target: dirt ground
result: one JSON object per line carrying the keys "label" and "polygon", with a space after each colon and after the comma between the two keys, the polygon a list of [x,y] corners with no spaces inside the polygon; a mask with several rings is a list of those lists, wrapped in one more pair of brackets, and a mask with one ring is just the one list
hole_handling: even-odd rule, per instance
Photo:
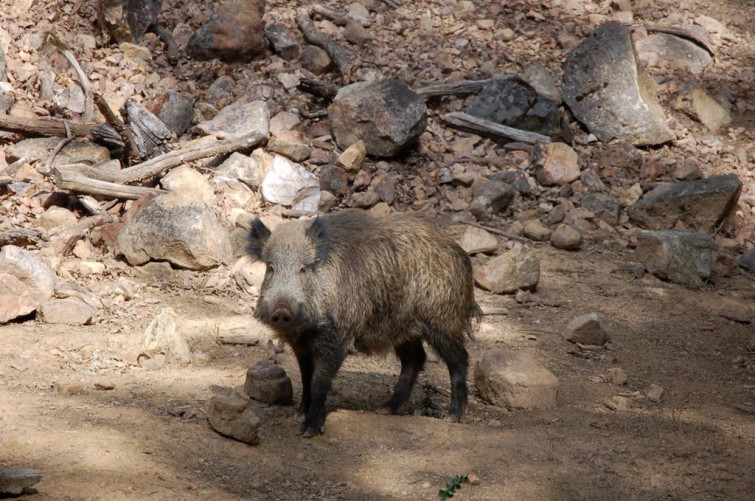
{"label": "dirt ground", "polygon": [[[486,317],[475,341],[469,342],[471,398],[468,411],[460,425],[441,420],[449,401],[447,368],[441,363],[429,362],[401,415],[383,416],[372,412],[388,397],[399,373],[397,359],[349,356],[334,383],[324,435],[307,440],[298,437],[293,406],[252,405],[262,421],[259,445],[251,446],[215,434],[207,423],[208,402],[217,388],[243,385],[246,369],[269,355],[266,346],[220,345],[212,336],[187,333],[201,362],[152,371],[139,368],[136,359],[145,329],[162,307],[172,307],[182,319],[211,321],[252,314],[254,299],[235,288],[206,287],[210,273],[176,271],[165,281],[141,279],[128,266],[109,257],[104,276],[75,279],[105,302],[94,325],[75,327],[43,324],[29,317],[0,327],[0,465],[40,469],[44,477],[29,500],[374,500],[433,500],[451,477],[475,472],[480,483],[463,485],[454,498],[461,500],[711,500],[751,500],[755,494],[755,414],[746,410],[755,408],[755,356],[750,352],[755,326],[731,318],[755,320],[755,281],[751,275],[718,276],[698,291],[644,275],[637,278],[631,250],[609,235],[595,233],[578,252],[558,251],[546,243],[528,243],[541,260],[540,305],[475,290],[480,305],[502,308],[505,313]],[[698,157],[706,174],[748,171],[748,156],[734,158],[730,151],[751,148],[753,85],[733,76],[752,67],[753,49],[739,42],[752,39],[751,2],[683,2],[641,2],[644,22],[663,22],[682,3],[685,20],[700,13],[719,19],[735,37],[723,39],[716,69],[705,76],[705,88],[727,93],[735,104],[733,132],[717,139],[677,112],[671,119],[681,141],[646,155]],[[469,50],[464,67],[451,74],[437,71],[431,40],[408,66],[400,58],[412,58],[411,29],[396,30],[442,2],[401,2],[402,9],[382,25],[377,42],[363,51],[390,49],[373,60],[402,76],[423,79],[475,77],[476,58],[494,58],[496,75],[519,70],[511,60],[540,59],[557,73],[566,52],[555,43],[568,2],[513,2],[510,10],[542,12],[545,21],[529,15],[500,22],[516,28],[518,37],[503,52],[499,46]],[[532,352],[560,381],[557,409],[510,413],[480,401],[473,384],[474,365],[488,350],[499,347]],[[254,62],[247,66],[182,62],[170,69],[155,37],[150,39],[157,61],[133,71],[173,73],[183,89],[206,89],[212,78],[196,81],[205,70],[214,77],[226,72],[240,78],[258,69],[270,81],[285,63]],[[574,316],[597,311],[612,338],[606,350],[582,351],[564,339],[562,331]],[[61,31],[96,33],[93,23],[94,2],[55,2],[63,17],[44,16]],[[209,6],[175,0],[165,18],[198,26],[208,18]],[[42,2],[30,2],[29,13],[15,13],[12,20],[31,34],[45,8]],[[289,349],[275,357],[292,378],[297,400],[301,389],[295,358]],[[124,275],[138,284],[133,300],[119,302],[114,283]],[[270,0],[267,9],[296,28],[284,2]],[[613,383],[607,373],[610,368],[621,368],[629,378],[622,386]],[[664,389],[659,402],[645,396],[653,384]],[[421,152],[440,162],[454,153],[436,154],[425,148]],[[455,24],[441,31],[451,39],[461,32]],[[603,13],[603,2],[579,2]],[[84,63],[103,54],[77,54]],[[612,409],[605,402],[626,402],[626,408]],[[6,14],[14,9],[4,0],[0,6]],[[671,83],[660,85],[665,99]],[[753,224],[753,215],[745,213],[745,224]],[[434,110],[430,126],[439,129]],[[589,23],[585,16],[569,22]],[[344,1],[323,2],[343,7]],[[474,1],[482,9],[490,2]]]}
{"label": "dirt ground", "polygon": [[[695,292],[648,276],[634,280],[628,251],[596,244],[579,253],[563,253],[544,245],[536,249],[543,266],[538,296],[561,306],[519,305],[514,299],[476,292],[480,304],[506,308],[506,314],[485,317],[485,326],[469,346],[473,363],[492,347],[533,351],[561,382],[558,408],[546,411],[510,412],[484,404],[474,393],[462,424],[449,424],[436,415],[448,405],[448,397],[432,389],[449,387],[444,365],[430,362],[402,415],[385,417],[372,412],[388,395],[398,373],[398,360],[351,356],[334,382],[325,435],[308,440],[298,437],[293,407],[253,405],[262,420],[260,445],[251,446],[222,437],[210,429],[205,418],[213,386],[241,386],[247,367],[268,356],[264,347],[221,346],[209,340],[194,339],[195,346],[207,346],[210,362],[151,371],[140,368],[134,363],[144,329],[161,307],[172,306],[182,318],[225,318],[250,310],[249,298],[229,292],[218,305],[204,299],[201,273],[178,272],[175,282],[159,287],[145,283],[131,304],[110,307],[99,324],[82,327],[53,327],[32,321],[3,326],[0,341],[0,464],[38,468],[44,476],[33,499],[248,499],[271,500],[326,499],[436,499],[438,490],[457,474],[478,473],[480,485],[464,485],[455,499],[751,499],[755,483],[755,420],[734,406],[755,401],[755,373],[746,367],[746,347],[754,327],[722,317],[727,309],[755,312],[753,280],[738,276]],[[573,316],[592,311],[601,313],[611,337],[609,349],[578,357],[560,332]],[[295,359],[289,350],[277,357],[300,391]],[[611,411],[603,402],[614,395],[629,396],[629,410]],[[607,369],[621,367],[629,377],[623,387],[608,382]],[[652,383],[665,390],[658,404],[643,396]],[[89,283],[93,290],[105,292],[112,283]]]}

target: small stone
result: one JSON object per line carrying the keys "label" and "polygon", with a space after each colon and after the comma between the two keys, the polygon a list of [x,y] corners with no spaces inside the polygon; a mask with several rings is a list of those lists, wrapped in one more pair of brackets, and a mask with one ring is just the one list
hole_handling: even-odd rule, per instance
{"label": "small stone", "polygon": [[258,431],[261,423],[259,417],[250,409],[250,401],[234,394],[229,395],[216,395],[211,398],[209,406],[208,418],[210,426],[220,434],[251,445],[255,445],[259,442]]}
{"label": "small stone", "polygon": [[510,251],[494,258],[475,270],[474,275],[475,283],[484,289],[497,294],[513,294],[520,289],[534,291],[539,281],[540,275],[540,262],[536,255],[523,247],[518,247]]}
{"label": "small stone", "polygon": [[545,409],[556,407],[559,383],[557,378],[528,354],[501,349],[495,349],[485,354],[474,369],[475,384],[483,400],[510,410],[518,409],[522,410]]}
{"label": "small stone", "polygon": [[616,225],[618,222],[621,205],[617,199],[608,195],[598,193],[594,194],[590,194],[582,198],[580,202],[581,207],[591,211],[597,219],[604,221],[610,225]]}
{"label": "small stone", "polygon": [[469,209],[472,214],[479,219],[488,219],[492,215],[504,211],[510,206],[516,195],[516,191],[508,184],[504,182],[495,180],[479,180],[472,186],[472,195],[473,199]]}
{"label": "small stone", "polygon": [[684,181],[689,181],[701,179],[703,176],[699,163],[695,158],[688,158],[677,165],[672,175],[676,179]]}
{"label": "small stone", "polygon": [[660,386],[654,383],[650,385],[650,386],[646,392],[646,396],[652,401],[656,403],[660,402],[661,399],[664,392],[664,389]]}
{"label": "small stone", "polygon": [[575,318],[568,324],[564,333],[564,337],[569,341],[576,343],[587,345],[602,345],[608,340],[608,336],[603,327],[600,321],[597,313],[590,313]]}
{"label": "small stone", "polygon": [[625,384],[628,380],[628,376],[622,368],[614,367],[616,368],[611,368],[607,371],[610,382],[616,385],[620,386]]}
{"label": "small stone", "polygon": [[614,395],[603,403],[610,409],[616,411],[626,411],[631,409],[635,406],[635,402],[631,398],[624,396],[618,395]]}
{"label": "small stone", "polygon": [[48,232],[59,227],[67,227],[76,224],[78,220],[74,213],[69,210],[62,207],[52,206],[39,216],[39,226]]}
{"label": "small stone", "polygon": [[581,233],[570,225],[561,223],[551,235],[551,246],[564,250],[578,250],[582,244],[583,238]]}
{"label": "small stone", "polygon": [[264,53],[266,45],[264,33],[265,24],[262,19],[265,9],[265,0],[228,0],[215,5],[210,21],[195,32],[188,41],[185,52],[194,59],[202,61],[218,58],[226,62],[246,62]]}
{"label": "small stone", "polygon": [[83,385],[81,383],[60,381],[62,382],[56,382],[53,386],[56,391],[61,394],[66,395],[73,395],[82,394],[84,391]]}
{"label": "small stone", "polygon": [[352,179],[356,173],[358,171],[363,167],[366,154],[366,149],[364,141],[358,140],[347,148],[338,158],[336,161],[336,166],[341,167],[347,171]]}
{"label": "small stone", "polygon": [[747,272],[751,273],[755,273],[755,249],[750,249],[742,254],[737,261],[740,268]]}
{"label": "small stone", "polygon": [[346,40],[351,43],[358,46],[362,46],[370,40],[371,36],[361,23],[353,20],[349,20],[343,30],[343,35]]}
{"label": "small stone", "polygon": [[320,185],[320,189],[327,191],[335,195],[343,196],[348,192],[349,186],[349,176],[345,169],[332,165],[323,165],[318,169],[318,174]]}
{"label": "small stone", "polygon": [[97,309],[81,300],[74,298],[67,298],[63,299],[52,299],[40,305],[37,312],[37,316],[40,321],[50,324],[87,325],[91,323],[94,316],[97,312]]}
{"label": "small stone", "polygon": [[269,361],[265,360],[261,360],[248,370],[246,374],[246,380],[244,384],[244,390],[245,394],[252,398],[261,402],[273,404],[288,405],[292,403],[293,399],[293,389],[291,380],[286,374],[285,370]]}
{"label": "small stone", "polygon": [[311,151],[310,146],[303,141],[302,134],[297,131],[284,131],[268,140],[267,149],[271,151],[285,156],[295,162],[302,162],[310,157]]}
{"label": "small stone", "polygon": [[319,212],[327,212],[331,210],[336,207],[339,203],[339,199],[335,195],[328,191],[320,191],[320,200],[318,208]]}
{"label": "small stone", "polygon": [[320,48],[312,45],[306,45],[303,50],[300,58],[302,67],[308,71],[316,75],[322,75],[328,72],[333,63],[327,52]]}
{"label": "small stone", "polygon": [[42,478],[41,471],[35,469],[7,467],[0,469],[0,496],[20,496],[39,482]]}
{"label": "small stone", "polygon": [[209,205],[213,205],[215,201],[215,196],[214,191],[205,177],[196,170],[186,164],[170,170],[165,176],[161,178],[160,183],[164,189],[183,197],[194,198],[199,198]]}
{"label": "small stone", "polygon": [[580,175],[580,171],[577,153],[570,147],[563,143],[555,142],[553,143],[537,143],[533,152],[533,158],[535,165],[535,176],[538,182],[542,185],[548,186],[553,185],[564,185],[579,179]]}
{"label": "small stone", "polygon": [[220,139],[235,139],[254,134],[259,134],[269,137],[269,111],[266,103],[262,101],[254,101],[249,103],[235,103],[225,107],[210,120],[199,123],[196,127],[198,131],[206,135],[213,135]]}
{"label": "small stone", "polygon": [[528,238],[537,241],[547,241],[551,235],[551,229],[537,219],[535,219],[524,222],[523,235]]}
{"label": "small stone", "polygon": [[177,329],[177,314],[171,307],[166,307],[156,316],[147,328],[143,339],[140,353],[137,360],[140,367],[151,368],[158,368],[167,361],[175,361],[181,363],[187,363],[191,361],[191,353],[184,337]]}
{"label": "small stone", "polygon": [[364,192],[357,192],[352,195],[350,201],[352,206],[356,208],[368,209],[380,202],[380,198],[378,194],[373,191],[366,191]]}
{"label": "small stone", "polygon": [[301,46],[295,37],[281,24],[270,24],[265,27],[265,35],[271,43],[274,51],[286,60],[293,60],[300,56],[301,50]]}
{"label": "small stone", "polygon": [[499,246],[497,239],[490,233],[482,229],[470,226],[466,230],[459,242],[459,244],[468,254],[489,253],[497,251]]}

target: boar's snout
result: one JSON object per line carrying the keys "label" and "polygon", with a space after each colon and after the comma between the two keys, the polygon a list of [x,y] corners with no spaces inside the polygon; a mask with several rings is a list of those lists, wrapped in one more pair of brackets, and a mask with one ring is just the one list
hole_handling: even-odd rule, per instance
{"label": "boar's snout", "polygon": [[286,307],[279,307],[274,310],[270,317],[270,322],[274,327],[281,328],[285,328],[289,327],[292,323],[293,317],[292,313],[290,309]]}
{"label": "boar's snout", "polygon": [[299,312],[297,306],[297,302],[288,297],[283,297],[275,300],[269,303],[262,304],[258,306],[259,314],[259,318],[264,322],[268,324],[274,329],[284,331],[295,327],[298,321],[297,316]]}

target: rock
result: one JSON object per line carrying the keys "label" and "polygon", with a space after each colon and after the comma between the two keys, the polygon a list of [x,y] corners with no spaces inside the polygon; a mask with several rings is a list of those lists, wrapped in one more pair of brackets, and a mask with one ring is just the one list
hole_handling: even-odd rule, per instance
{"label": "rock", "polygon": [[354,175],[362,168],[367,151],[364,141],[358,140],[343,151],[336,161],[335,165],[344,169],[353,180]]}
{"label": "rock", "polygon": [[364,209],[368,209],[376,205],[380,201],[380,197],[376,192],[372,191],[367,191],[363,192],[357,192],[352,195],[350,201],[352,207]]}
{"label": "rock", "polygon": [[244,386],[244,393],[253,399],[264,403],[284,405],[290,405],[293,401],[293,389],[291,380],[286,374],[285,370],[269,361],[265,360],[261,360],[247,371]]}
{"label": "rock", "polygon": [[578,250],[581,246],[583,239],[582,234],[576,229],[568,224],[562,223],[552,232],[550,240],[553,247],[564,250]]}
{"label": "rock", "polygon": [[117,246],[131,265],[138,266],[150,260],[165,260],[182,267],[192,269],[205,269],[229,263],[232,257],[232,250],[229,235],[218,223],[217,217],[212,209],[201,200],[185,198],[171,194],[156,197],[150,204],[138,211],[134,217],[123,226],[118,235]]}
{"label": "rock", "polygon": [[699,45],[689,40],[666,33],[655,33],[636,41],[636,46],[638,58],[649,66],[661,66],[688,70],[695,75],[700,75],[706,67],[712,63],[712,57],[709,52]]}
{"label": "rock", "polygon": [[564,333],[564,337],[569,341],[576,343],[587,345],[603,345],[609,338],[600,321],[597,313],[589,313],[575,318],[568,324]]}
{"label": "rock", "polygon": [[528,238],[537,241],[548,241],[551,235],[551,229],[536,218],[532,220],[529,220],[524,223],[523,235]]}
{"label": "rock", "polygon": [[623,192],[620,196],[620,204],[626,207],[630,207],[634,205],[642,196],[642,189],[640,183],[636,183]]}
{"label": "rock", "polygon": [[473,199],[469,209],[472,214],[479,219],[487,219],[493,214],[499,213],[506,210],[510,205],[516,195],[516,191],[509,185],[501,181],[491,180],[479,180],[474,183],[471,192]]}
{"label": "rock", "polygon": [[249,103],[239,104],[232,104],[224,108],[211,120],[202,122],[196,126],[198,131],[207,135],[214,135],[219,139],[233,139],[259,133],[269,137],[269,112],[266,103],[262,101],[254,101]]}
{"label": "rock", "polygon": [[672,175],[675,179],[685,181],[691,181],[700,179],[704,177],[698,161],[694,158],[687,158],[676,166]]}
{"label": "rock", "polygon": [[129,42],[133,40],[127,17],[127,11],[124,7],[122,0],[97,0],[97,18],[100,28],[104,31],[116,42]]}
{"label": "rock", "polygon": [[474,278],[477,285],[488,291],[499,294],[512,294],[521,289],[534,291],[539,281],[540,273],[540,262],[536,255],[523,247],[518,247],[506,253],[492,259],[482,266],[477,268],[474,273]]}
{"label": "rock", "polygon": [[262,194],[266,201],[292,207],[292,209],[315,213],[318,207],[319,201],[320,183],[316,176],[300,165],[295,163],[280,155],[276,155],[271,169],[267,174],[262,184]]}
{"label": "rock", "polygon": [[620,386],[626,384],[628,380],[628,376],[622,368],[615,367],[613,368],[609,368],[607,372],[608,374],[608,378],[610,381],[612,383]]}
{"label": "rock", "polygon": [[497,251],[499,247],[498,242],[494,235],[480,228],[469,226],[464,233],[458,243],[468,254],[489,253]]}
{"label": "rock", "polygon": [[166,307],[157,315],[146,329],[137,362],[140,367],[151,369],[158,369],[166,362],[175,362],[183,364],[191,362],[191,353],[185,338],[177,329],[177,314],[171,307]]}
{"label": "rock", "polygon": [[161,108],[158,117],[165,125],[168,129],[178,136],[180,136],[186,132],[192,124],[194,100],[183,94],[169,89],[166,99]]}
{"label": "rock", "polygon": [[557,397],[559,386],[558,379],[549,371],[543,367],[529,354],[501,349],[495,349],[485,354],[475,367],[475,384],[483,400],[509,410],[533,410],[554,408],[557,404]]}
{"label": "rock", "polygon": [[227,0],[216,7],[209,22],[195,31],[189,40],[186,49],[188,55],[197,60],[209,60],[217,58],[227,62],[246,62],[264,53],[266,46],[264,34],[264,22],[262,18],[265,8],[265,0]]}
{"label": "rock", "polygon": [[598,27],[591,36],[570,51],[565,62],[562,93],[564,101],[578,120],[584,124],[601,142],[622,141],[635,145],[658,145],[675,139],[675,135],[666,124],[662,109],[657,100],[656,92],[652,79],[641,70],[635,57],[629,29],[617,21],[609,21]]}
{"label": "rock", "polygon": [[48,232],[56,228],[71,226],[77,223],[78,220],[74,213],[69,210],[62,207],[52,206],[39,216],[39,226]]}
{"label": "rock", "polygon": [[0,469],[0,497],[12,496],[13,497],[20,496],[39,482],[42,478],[41,471],[34,469],[7,467]]}
{"label": "rock", "polygon": [[271,134],[276,135],[281,135],[283,132],[292,130],[295,127],[301,122],[299,115],[288,111],[281,111],[270,119],[269,129]]}
{"label": "rock", "polygon": [[617,225],[621,207],[620,201],[615,198],[608,195],[600,194],[589,194],[582,198],[580,202],[581,207],[585,208],[593,213],[597,219],[602,220],[611,225]]}
{"label": "rock", "polygon": [[660,231],[642,231],[638,233],[635,260],[640,263],[651,273],[661,278],[692,288],[702,287],[705,279],[710,278],[711,270],[711,252],[714,246],[714,240],[706,234],[687,230],[664,230]]}
{"label": "rock", "polygon": [[547,144],[538,142],[535,146],[533,153],[533,159],[535,166],[535,177],[540,184],[545,186],[556,185],[562,185],[570,183],[576,180],[580,177],[580,171],[577,153],[570,147],[563,143],[556,142]]}
{"label": "rock", "polygon": [[182,165],[169,171],[160,181],[163,188],[179,196],[187,198],[196,198],[200,199],[209,205],[213,205],[215,201],[215,196],[214,191],[205,177],[193,168],[187,165]]}
{"label": "rock", "polygon": [[732,119],[729,111],[722,106],[708,95],[704,90],[699,87],[694,87],[690,89],[685,87],[679,93],[673,102],[674,109],[682,111],[694,119],[702,123],[708,130],[714,134],[720,133],[723,128],[731,123]]}
{"label": "rock", "polygon": [[481,118],[505,125],[535,132],[549,136],[554,136],[560,134],[561,113],[558,108],[558,104],[547,97],[541,95],[527,82],[517,77],[506,77],[493,80],[485,85],[476,98],[466,109],[466,113]]}
{"label": "rock", "polygon": [[341,88],[329,108],[328,113],[334,138],[339,147],[344,149],[361,139],[364,143],[368,154],[380,157],[392,157],[416,141],[427,125],[427,109],[423,99],[408,87],[404,82],[394,79],[387,79],[374,82],[360,82]]}
{"label": "rock", "polygon": [[259,443],[258,432],[260,425],[260,420],[250,407],[250,401],[234,394],[229,395],[217,395],[212,397],[209,404],[208,419],[210,426],[217,432],[223,435],[248,444],[253,445]]}
{"label": "rock", "polygon": [[303,137],[301,133],[297,131],[285,131],[277,135],[272,137],[268,142],[266,147],[269,151],[281,154],[295,162],[301,162],[309,158],[311,151],[310,146],[303,141]]}
{"label": "rock", "polygon": [[362,46],[372,38],[369,32],[362,25],[362,24],[353,20],[349,20],[343,30],[343,35],[346,40],[351,43],[358,46]]}
{"label": "rock", "polygon": [[272,45],[274,52],[287,60],[294,60],[298,58],[301,52],[301,46],[295,37],[281,24],[270,24],[265,27],[264,31],[265,35]]}
{"label": "rock", "polygon": [[329,71],[333,64],[331,59],[327,52],[320,48],[313,45],[306,45],[302,51],[301,58],[300,58],[302,67],[315,75],[323,75]]}
{"label": "rock", "polygon": [[[78,141],[71,141],[59,151],[53,160],[52,166],[79,163],[94,165],[110,160],[110,154],[107,148],[93,143]],[[60,138],[54,137],[24,139],[8,146],[5,152],[7,163],[14,162],[24,157],[28,162],[45,162],[51,153],[60,142]]]}
{"label": "rock", "polygon": [[137,277],[138,276],[144,278],[156,280],[165,280],[173,274],[173,269],[169,263],[164,261],[156,262],[152,261],[140,266],[134,266],[133,269]]}
{"label": "rock", "polygon": [[44,261],[34,253],[13,245],[5,245],[0,252],[0,324],[30,313],[37,309],[40,304],[52,297],[55,289],[56,276],[54,270]]}
{"label": "rock", "polygon": [[348,192],[349,186],[349,177],[347,173],[343,168],[332,165],[323,165],[318,169],[318,174],[320,185],[320,189],[324,190],[336,195],[343,196]]}
{"label": "rock", "polygon": [[737,261],[740,268],[747,272],[751,273],[755,273],[755,249],[750,249],[739,256],[738,261]]}
{"label": "rock", "polygon": [[89,325],[97,312],[97,309],[77,298],[68,298],[64,299],[55,299],[42,303],[37,309],[37,319],[45,323],[52,324],[81,325]]}
{"label": "rock", "polygon": [[689,228],[712,234],[734,209],[743,184],[735,174],[712,177],[700,180],[679,182],[666,186],[656,188],[647,194],[627,211],[631,220],[644,228],[655,230],[671,228],[680,220]]}
{"label": "rock", "polygon": [[254,189],[259,189],[274,161],[274,157],[258,149],[250,157],[237,152],[232,153],[218,168],[218,172],[236,179],[246,184]]}
{"label": "rock", "polygon": [[559,84],[550,72],[547,67],[542,64],[536,63],[527,63],[524,67],[521,78],[530,85],[539,95],[548,99],[557,105],[561,103],[561,93]]}
{"label": "rock", "polygon": [[659,403],[664,392],[664,389],[660,386],[654,383],[652,383],[645,393],[648,398],[655,403]]}
{"label": "rock", "polygon": [[322,190],[320,192],[320,201],[318,206],[319,212],[327,212],[331,210],[336,207],[339,203],[339,199],[335,195],[328,191]]}

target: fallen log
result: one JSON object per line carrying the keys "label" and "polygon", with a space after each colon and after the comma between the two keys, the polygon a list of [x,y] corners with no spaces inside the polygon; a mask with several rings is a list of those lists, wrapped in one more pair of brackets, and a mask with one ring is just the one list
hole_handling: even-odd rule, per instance
{"label": "fallen log", "polygon": [[96,124],[94,123],[79,123],[49,118],[37,118],[17,117],[9,115],[0,115],[0,129],[17,133],[47,136],[66,136],[66,122],[70,131],[73,136],[82,137],[88,135]]}

